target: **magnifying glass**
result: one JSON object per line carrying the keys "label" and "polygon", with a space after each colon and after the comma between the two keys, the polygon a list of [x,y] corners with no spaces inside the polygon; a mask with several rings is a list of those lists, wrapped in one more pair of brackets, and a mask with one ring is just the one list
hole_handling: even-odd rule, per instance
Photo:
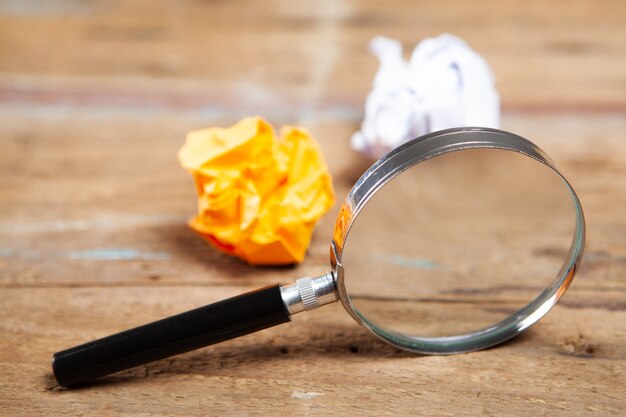
{"label": "magnifying glass", "polygon": [[428,354],[453,354],[488,348],[512,338],[534,324],[554,306],[571,283],[582,256],[585,237],[584,215],[577,194],[544,152],[527,139],[500,130],[483,128],[456,128],[428,134],[396,148],[369,168],[354,186],[340,209],[331,243],[331,270],[320,276],[302,278],[291,284],[270,286],[55,353],[52,358],[52,368],[59,385],[67,387],[128,368],[216,343],[290,321],[292,315],[340,300],[347,312],[361,325],[386,342],[409,351]]}

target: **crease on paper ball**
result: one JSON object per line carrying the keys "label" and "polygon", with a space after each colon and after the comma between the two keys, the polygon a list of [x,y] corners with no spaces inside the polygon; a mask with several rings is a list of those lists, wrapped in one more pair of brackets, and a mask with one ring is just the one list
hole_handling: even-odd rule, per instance
{"label": "crease on paper ball", "polygon": [[230,128],[209,128],[190,132],[178,155],[181,165],[190,172],[195,182],[198,196],[198,215],[189,221],[190,227],[217,248],[226,253],[240,258],[253,265],[277,265],[301,262],[309,245],[315,224],[335,204],[331,178],[318,145],[306,129],[289,126],[282,127],[278,141],[272,126],[260,117],[245,118]]}
{"label": "crease on paper ball", "polygon": [[379,158],[387,152],[409,140],[431,132],[454,127],[473,126],[498,128],[500,115],[500,100],[494,84],[494,76],[487,62],[461,39],[448,33],[437,37],[424,39],[415,47],[408,63],[403,57],[403,48],[399,41],[383,37],[377,37],[371,40],[369,45],[370,51],[379,59],[379,68],[365,104],[365,115],[360,131],[352,135],[351,146],[373,158]]}

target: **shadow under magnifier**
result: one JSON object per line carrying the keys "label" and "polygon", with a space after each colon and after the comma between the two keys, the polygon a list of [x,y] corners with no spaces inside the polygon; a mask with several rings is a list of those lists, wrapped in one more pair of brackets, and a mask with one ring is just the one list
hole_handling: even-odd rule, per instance
{"label": "shadow under magnifier", "polygon": [[342,259],[347,293],[358,312],[379,327],[419,337],[438,337],[459,335],[488,327],[506,318],[538,296],[557,276],[570,247],[576,222],[572,198],[560,177],[547,166],[520,153],[499,149],[472,149],[443,154],[407,169],[379,190],[370,200],[355,220],[345,242]]}

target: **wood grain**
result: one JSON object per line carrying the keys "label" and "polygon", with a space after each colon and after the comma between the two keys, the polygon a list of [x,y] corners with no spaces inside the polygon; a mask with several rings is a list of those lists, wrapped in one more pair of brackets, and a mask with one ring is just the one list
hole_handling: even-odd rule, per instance
{"label": "wood grain", "polygon": [[[451,415],[624,415],[626,375],[626,144],[626,11],[624,1],[512,2],[338,2],[86,2],[59,0],[44,3],[12,0],[0,2],[0,366],[0,415]],[[445,31],[460,35],[489,60],[497,76],[505,111],[501,127],[529,138],[549,153],[578,191],[588,220],[587,248],[581,270],[561,303],[542,321],[517,339],[487,351],[448,357],[414,356],[384,344],[354,323],[338,304],[295,317],[293,323],[117,374],[78,390],[59,389],[51,376],[49,355],[63,348],[264,285],[324,272],[328,266],[328,245],[338,207],[321,220],[304,263],[288,268],[253,268],[214,251],[188,229],[185,222],[196,210],[192,182],[174,158],[187,130],[210,125],[226,125],[246,115],[260,113],[275,123],[304,123],[321,143],[340,200],[369,163],[348,148],[349,135],[358,128],[362,105],[377,64],[366,51],[366,41],[377,33],[398,37],[410,48],[420,38]],[[548,259],[563,255],[548,245],[536,255]]]}

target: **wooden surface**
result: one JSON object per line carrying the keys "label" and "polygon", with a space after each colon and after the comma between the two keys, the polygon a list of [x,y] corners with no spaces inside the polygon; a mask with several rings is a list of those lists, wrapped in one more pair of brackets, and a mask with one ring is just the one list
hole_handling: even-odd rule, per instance
{"label": "wooden surface", "polygon": [[[0,0],[0,415],[578,415],[626,415],[626,215],[626,3],[620,0],[548,2],[543,1],[419,2],[211,2],[97,1],[59,0],[44,2]],[[333,176],[338,197],[342,199],[367,164],[349,149],[348,138],[357,127],[376,62],[366,51],[366,40],[379,33],[399,38],[409,47],[423,37],[446,31],[462,36],[490,62],[498,78],[504,112],[502,127],[532,139],[551,155],[577,189],[587,214],[588,244],[580,273],[561,303],[541,322],[516,340],[486,351],[449,357],[424,357],[401,352],[368,335],[337,304],[294,318],[294,323],[114,375],[81,390],[60,389],[51,376],[49,361],[53,352],[88,340],[261,286],[327,270],[328,247],[337,207],[320,222],[305,262],[293,268],[253,268],[213,251],[185,226],[195,209],[193,183],[174,158],[187,130],[210,125],[226,125],[246,115],[262,114],[276,125],[287,122],[307,125],[321,143]]]}

